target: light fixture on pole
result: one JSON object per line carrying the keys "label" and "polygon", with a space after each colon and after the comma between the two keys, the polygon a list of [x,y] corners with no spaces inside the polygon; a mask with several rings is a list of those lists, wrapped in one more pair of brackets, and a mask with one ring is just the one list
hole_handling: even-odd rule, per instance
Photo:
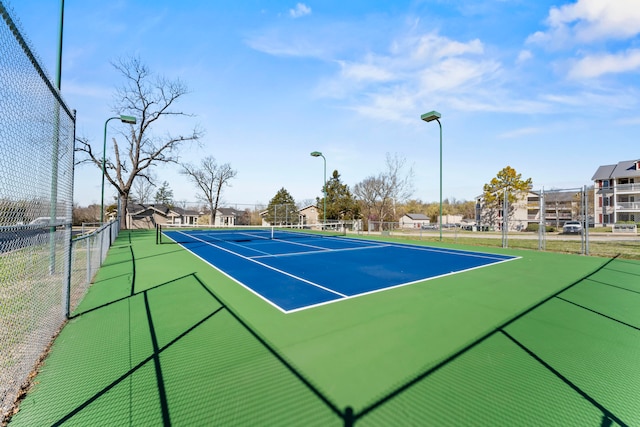
{"label": "light fixture on pole", "polygon": [[101,202],[101,208],[100,223],[104,222],[104,185],[105,173],[106,151],[106,146],[107,126],[108,122],[112,120],[119,119],[123,123],[132,124],[136,124],[136,118],[132,116],[121,115],[119,116],[111,117],[105,121],[104,130],[103,147],[102,170],[102,179]]}
{"label": "light fixture on pole", "polygon": [[426,122],[430,122],[434,120],[438,121],[440,132],[440,174],[439,197],[439,227],[440,241],[442,241],[442,214],[443,210],[442,199],[442,126],[440,121],[441,115],[438,111],[432,111],[421,115],[421,119]]}
{"label": "light fixture on pole", "polygon": [[313,157],[322,157],[324,161],[324,181],[323,185],[324,201],[323,225],[323,229],[324,228],[324,224],[326,224],[326,201],[327,197],[326,188],[326,159],[322,153],[318,151],[314,151],[309,154]]}

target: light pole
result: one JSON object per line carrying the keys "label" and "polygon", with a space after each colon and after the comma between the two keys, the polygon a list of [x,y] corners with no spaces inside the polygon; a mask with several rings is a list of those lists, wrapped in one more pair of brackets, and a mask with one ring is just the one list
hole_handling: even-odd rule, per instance
{"label": "light pole", "polygon": [[436,111],[432,111],[421,115],[421,119],[427,122],[435,120],[438,122],[440,131],[440,173],[439,196],[439,236],[441,242],[442,240],[442,213],[443,209],[442,200],[442,126],[440,120],[441,114]]}
{"label": "light pole", "polygon": [[101,211],[100,222],[103,223],[104,221],[104,185],[105,173],[106,151],[106,146],[107,126],[108,122],[112,120],[117,119],[121,120],[121,122],[131,124],[136,124],[136,118],[131,116],[119,115],[121,116],[115,116],[110,118],[105,121],[104,130],[103,147],[102,170],[102,179],[101,202]]}
{"label": "light pole", "polygon": [[324,201],[323,225],[323,229],[324,229],[326,222],[326,201],[327,197],[326,190],[326,159],[322,153],[318,151],[314,151],[309,154],[313,157],[322,157],[324,161],[324,181],[323,185]]}

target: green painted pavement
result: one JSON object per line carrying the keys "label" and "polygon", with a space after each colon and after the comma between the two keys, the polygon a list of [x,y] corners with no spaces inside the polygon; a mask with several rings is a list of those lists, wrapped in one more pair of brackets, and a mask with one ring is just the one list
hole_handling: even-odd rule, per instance
{"label": "green painted pavement", "polygon": [[[518,260],[285,315],[177,245],[156,245],[153,232],[122,232],[89,292],[57,339],[33,387],[10,425],[50,425],[60,420],[72,425],[200,425],[208,423],[222,425],[342,425],[341,413],[347,405],[359,412],[370,408],[355,425],[423,424],[424,420],[444,425],[477,424],[515,424],[599,425],[604,413],[512,340],[510,336],[575,381],[625,422],[635,424],[633,401],[610,391],[638,392],[632,358],[638,354],[634,284],[638,282],[640,263],[618,260],[597,271],[608,259],[530,251],[486,250],[523,257]],[[515,317],[567,287],[571,288],[555,297],[509,324]],[[603,359],[601,372],[572,366],[589,365]],[[406,384],[421,375],[425,377],[405,389]],[[278,356],[299,372],[293,374]],[[261,338],[276,354],[260,343]]]}

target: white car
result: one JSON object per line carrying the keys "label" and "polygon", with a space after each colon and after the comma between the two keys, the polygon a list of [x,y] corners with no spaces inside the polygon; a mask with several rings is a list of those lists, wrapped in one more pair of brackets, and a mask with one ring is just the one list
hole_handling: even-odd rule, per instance
{"label": "white car", "polygon": [[582,225],[580,221],[567,221],[563,226],[563,233],[566,234],[582,233]]}

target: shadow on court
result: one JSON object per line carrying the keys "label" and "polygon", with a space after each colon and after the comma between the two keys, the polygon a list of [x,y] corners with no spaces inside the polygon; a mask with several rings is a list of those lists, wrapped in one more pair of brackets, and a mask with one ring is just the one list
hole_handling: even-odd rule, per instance
{"label": "shadow on court", "polygon": [[313,377],[290,361],[283,350],[276,347],[212,290],[212,286],[196,273],[182,274],[150,284],[135,267],[138,260],[168,262],[172,254],[148,254],[136,260],[138,242],[114,247],[92,291],[60,334],[35,383],[9,425],[322,425],[463,425],[476,424],[509,425],[640,425],[640,405],[635,397],[640,395],[640,369],[636,359],[640,351],[640,262],[613,259],[480,336],[472,337],[458,350],[406,378],[398,378],[395,386],[381,395],[372,397],[369,404],[352,407],[349,401],[336,402]]}

